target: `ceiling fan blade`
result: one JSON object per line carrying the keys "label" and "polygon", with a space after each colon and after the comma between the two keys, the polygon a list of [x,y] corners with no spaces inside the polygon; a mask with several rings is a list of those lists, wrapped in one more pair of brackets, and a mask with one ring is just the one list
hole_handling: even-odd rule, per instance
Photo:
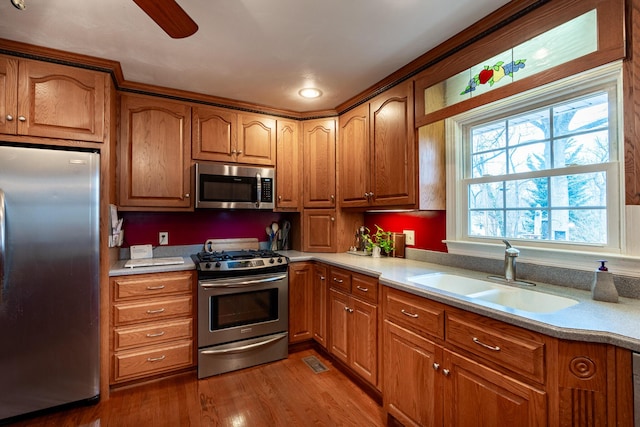
{"label": "ceiling fan blade", "polygon": [[132,0],[150,17],[172,38],[184,38],[192,35],[198,30],[198,26],[184,10],[177,4],[175,0]]}

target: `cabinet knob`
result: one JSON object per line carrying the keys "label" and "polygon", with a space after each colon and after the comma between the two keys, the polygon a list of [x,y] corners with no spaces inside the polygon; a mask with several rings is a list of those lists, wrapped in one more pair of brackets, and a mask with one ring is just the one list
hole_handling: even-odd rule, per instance
{"label": "cabinet knob", "polygon": [[440,366],[438,363],[433,363],[433,368],[434,370],[438,370]]}
{"label": "cabinet knob", "polygon": [[186,193],[185,196],[185,198],[189,198],[190,197],[190,193]]}
{"label": "cabinet knob", "polygon": [[335,221],[335,217],[331,217],[331,220],[332,222]]}
{"label": "cabinet knob", "polygon": [[320,280],[324,281],[325,280],[325,276],[320,276]]}
{"label": "cabinet knob", "polygon": [[237,152],[234,148],[231,152],[231,154],[236,154]]}
{"label": "cabinet knob", "polygon": [[334,195],[330,195],[330,198],[333,203],[335,200],[335,196]]}
{"label": "cabinet knob", "polygon": [[239,155],[240,155],[244,152],[242,150],[238,150],[237,153]]}
{"label": "cabinet knob", "polygon": [[374,195],[374,193],[373,192],[369,192],[369,196],[371,199]]}
{"label": "cabinet knob", "polygon": [[450,374],[450,370],[446,369],[443,369],[442,373],[444,374],[442,375],[449,376]]}
{"label": "cabinet knob", "polygon": [[18,119],[19,121],[24,122],[26,121],[26,117],[23,116],[19,116]]}
{"label": "cabinet knob", "polygon": [[282,196],[280,194],[278,197],[278,201],[281,201],[282,200]]}
{"label": "cabinet knob", "polygon": [[6,119],[7,121],[11,121],[13,120],[13,116],[9,114],[7,116],[6,114]]}

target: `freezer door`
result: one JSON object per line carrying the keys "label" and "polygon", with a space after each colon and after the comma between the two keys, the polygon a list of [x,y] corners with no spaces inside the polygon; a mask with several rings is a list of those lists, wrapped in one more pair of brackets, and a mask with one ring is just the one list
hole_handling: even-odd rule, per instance
{"label": "freezer door", "polygon": [[95,153],[8,146],[0,146],[0,187],[2,203],[0,209],[0,420],[51,407],[98,397],[99,391],[99,154]]}

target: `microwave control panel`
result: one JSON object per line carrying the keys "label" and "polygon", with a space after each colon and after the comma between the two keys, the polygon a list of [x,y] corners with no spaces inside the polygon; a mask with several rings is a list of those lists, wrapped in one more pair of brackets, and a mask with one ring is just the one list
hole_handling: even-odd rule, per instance
{"label": "microwave control panel", "polygon": [[261,181],[261,198],[263,202],[273,202],[273,179],[269,178],[262,178]]}

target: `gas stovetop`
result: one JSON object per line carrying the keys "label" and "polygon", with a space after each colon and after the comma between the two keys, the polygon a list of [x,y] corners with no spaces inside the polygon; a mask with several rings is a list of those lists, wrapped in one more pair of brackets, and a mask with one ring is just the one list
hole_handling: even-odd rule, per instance
{"label": "gas stovetop", "polygon": [[239,250],[235,251],[218,251],[208,252],[204,251],[192,256],[198,270],[202,272],[227,272],[236,271],[240,274],[247,270],[254,272],[257,270],[272,270],[276,267],[282,267],[285,271],[288,264],[288,257],[269,250]]}

